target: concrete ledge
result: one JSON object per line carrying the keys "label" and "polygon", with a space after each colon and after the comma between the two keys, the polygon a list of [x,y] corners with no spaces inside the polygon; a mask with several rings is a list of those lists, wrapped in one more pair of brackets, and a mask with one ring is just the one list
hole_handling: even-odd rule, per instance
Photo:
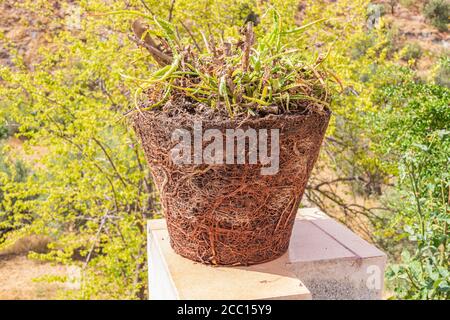
{"label": "concrete ledge", "polygon": [[342,224],[332,219],[318,209],[301,209],[298,214],[292,235],[289,250],[288,269],[294,272],[299,279],[306,285],[313,295],[313,299],[382,299],[386,255],[381,251],[358,236]]}
{"label": "concrete ledge", "polygon": [[149,280],[150,298],[158,300],[177,299],[198,300],[202,299],[217,300],[238,299],[246,300],[269,299],[311,299],[311,294],[294,273],[286,268],[285,259],[278,259],[272,262],[246,267],[218,267],[205,265],[191,261],[176,254],[170,247],[168,234],[164,220],[153,220],[148,222]]}
{"label": "concrete ledge", "polygon": [[384,253],[360,238],[343,225],[335,221],[316,209],[301,209],[297,216],[288,252],[277,260],[267,263],[246,267],[216,267],[203,265],[184,258],[174,253],[169,244],[169,238],[164,219],[148,221],[149,290],[151,299],[250,299],[381,299],[386,258]]}

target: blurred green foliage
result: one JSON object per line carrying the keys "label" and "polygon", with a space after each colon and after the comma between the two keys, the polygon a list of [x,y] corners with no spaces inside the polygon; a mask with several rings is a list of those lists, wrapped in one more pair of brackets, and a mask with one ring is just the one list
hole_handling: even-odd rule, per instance
{"label": "blurred green foliage", "polygon": [[434,26],[440,31],[444,31],[444,32],[448,30],[449,16],[450,12],[450,3],[446,0],[428,0],[423,9],[423,12],[427,19],[429,19]]}
{"label": "blurred green foliage", "polygon": [[446,55],[440,58],[437,63],[435,68],[434,75],[434,80],[436,84],[450,88],[450,56]]}
{"label": "blurred green foliage", "polygon": [[417,60],[422,56],[423,52],[422,47],[417,43],[409,43],[400,51],[401,59],[402,59],[407,62],[412,60],[416,61]]}

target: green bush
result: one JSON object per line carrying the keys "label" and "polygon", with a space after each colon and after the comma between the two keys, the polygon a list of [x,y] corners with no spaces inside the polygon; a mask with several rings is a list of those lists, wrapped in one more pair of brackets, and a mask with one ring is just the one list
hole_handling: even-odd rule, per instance
{"label": "green bush", "polygon": [[[14,206],[19,199],[10,193],[10,189],[11,183],[21,183],[25,182],[31,172],[22,160],[12,160],[7,158],[7,154],[0,150],[0,245],[4,240],[8,232],[18,229],[29,223],[28,214],[19,214],[7,209],[11,206]],[[29,197],[28,200],[32,200]]]}
{"label": "green bush", "polygon": [[9,131],[7,127],[8,126],[0,125],[0,140],[4,139],[8,137]]}
{"label": "green bush", "polygon": [[350,49],[350,55],[353,60],[359,59],[359,58],[363,57],[372,46],[374,46],[375,41],[373,37],[363,37],[365,38],[358,39]]}
{"label": "green bush", "polygon": [[396,165],[397,186],[394,197],[390,198],[389,206],[397,213],[391,216],[391,223],[384,228],[397,230],[395,241],[404,243],[400,262],[392,264],[388,270],[387,275],[391,289],[393,289],[397,298],[416,299],[450,299],[450,259],[449,232],[450,218],[448,214],[448,204],[450,200],[450,173],[449,169],[450,139],[449,122],[450,124],[450,90],[440,86],[410,82],[402,85],[384,87],[373,94],[379,111],[373,115],[375,120],[372,124],[381,157]]}
{"label": "green bush", "polygon": [[436,68],[434,76],[434,80],[436,84],[450,88],[450,57],[446,55],[440,58],[437,64],[437,68]]}
{"label": "green bush", "polygon": [[440,31],[448,31],[449,16],[449,12],[450,4],[447,0],[430,0],[424,7],[423,12],[425,16],[432,24],[434,26]]}
{"label": "green bush", "polygon": [[401,51],[401,59],[405,61],[415,60],[419,59],[422,55],[423,54],[423,50],[421,46],[419,44],[415,43],[408,43]]}

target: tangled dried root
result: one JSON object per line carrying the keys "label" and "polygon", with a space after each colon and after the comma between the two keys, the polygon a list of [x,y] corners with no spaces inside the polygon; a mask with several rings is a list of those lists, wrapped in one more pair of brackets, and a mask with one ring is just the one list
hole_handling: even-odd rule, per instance
{"label": "tangled dried root", "polygon": [[[270,261],[280,256],[287,250],[296,213],[310,174],[317,157],[330,117],[328,109],[321,113],[308,112],[294,114],[270,115],[261,118],[227,119],[210,118],[186,111],[185,107],[178,109],[172,107],[171,112],[161,110],[147,111],[133,115],[133,125],[142,142],[145,154],[160,194],[170,236],[171,245],[175,252],[185,257],[205,264],[228,265],[248,265]],[[199,165],[191,164],[175,165],[170,158],[170,150],[178,143],[171,141],[172,132],[181,127],[192,132],[194,122],[203,119],[203,130],[214,128],[224,133],[227,128],[279,129],[280,156],[278,173],[274,175],[261,175],[261,164],[249,164]]]}

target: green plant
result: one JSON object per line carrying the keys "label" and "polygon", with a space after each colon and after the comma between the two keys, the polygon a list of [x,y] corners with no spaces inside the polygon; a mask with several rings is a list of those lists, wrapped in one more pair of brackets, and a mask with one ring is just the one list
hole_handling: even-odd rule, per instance
{"label": "green plant", "polygon": [[450,152],[450,132],[448,126],[450,122],[450,90],[439,86],[408,82],[399,86],[384,86],[374,94],[375,102],[382,107],[379,112],[373,115],[376,120],[372,125],[376,133],[379,150],[391,164],[393,171],[398,177],[396,197],[391,197],[391,205],[395,213],[390,217],[391,223],[385,228],[397,230],[394,240],[404,244],[400,262],[391,264],[387,273],[390,285],[397,298],[418,299],[450,299],[450,266],[449,229],[450,219],[448,214],[450,206],[450,164],[448,156]]}
{"label": "green plant", "polygon": [[424,7],[423,12],[426,18],[429,19],[432,24],[441,31],[448,31],[449,15],[450,3],[446,0],[429,0]]}
{"label": "green plant", "polygon": [[450,88],[450,57],[447,55],[441,57],[437,63],[437,65],[434,74],[434,80],[436,84]]}
{"label": "green plant", "polygon": [[11,205],[16,205],[17,201],[21,201],[18,198],[10,194],[11,183],[24,183],[30,174],[30,169],[26,166],[24,162],[19,159],[17,160],[8,159],[7,153],[2,149],[0,152],[0,244],[5,241],[6,235],[10,232],[18,229],[29,223],[26,215],[17,215],[13,212],[9,211],[8,208]]}
{"label": "green plant", "polygon": [[[310,26],[324,20],[324,19],[299,27],[284,31],[279,13],[274,8],[264,15],[271,15],[273,22],[272,27],[262,39],[255,40],[255,34],[253,30],[253,22],[248,22],[243,32],[244,40],[238,41],[236,46],[224,41],[220,44],[211,36],[208,41],[205,36],[203,45],[195,42],[187,46],[177,35],[174,27],[168,22],[155,17],[154,22],[158,30],[148,30],[138,20],[134,24],[134,30],[139,44],[147,49],[155,61],[162,67],[153,73],[150,78],[141,79],[126,76],[140,85],[135,94],[137,111],[141,109],[146,110],[163,106],[167,100],[174,101],[184,99],[195,105],[208,105],[219,112],[226,110],[231,118],[239,114],[278,113],[308,109],[319,111],[328,106],[332,95],[328,85],[331,79],[337,79],[331,72],[321,66],[325,56],[320,56],[313,62],[309,63],[298,49],[291,49],[284,45],[282,37],[303,32]],[[150,105],[139,106],[137,96],[144,91],[150,99]],[[155,44],[154,35],[160,39],[161,45]],[[139,14],[136,12],[122,12],[132,14]]]}
{"label": "green plant", "polygon": [[405,61],[416,60],[420,58],[423,54],[423,50],[421,46],[417,43],[409,43],[400,51],[401,59]]}
{"label": "green plant", "polygon": [[363,37],[357,40],[353,45],[350,50],[350,56],[355,60],[365,56],[367,52],[370,48],[374,46],[375,42],[374,38],[369,36],[370,37]]}
{"label": "green plant", "polygon": [[[145,220],[158,214],[151,180],[132,132],[122,123],[117,121],[121,114],[119,110],[128,108],[129,91],[123,84],[120,74],[122,70],[136,70],[135,76],[142,76],[139,70],[144,69],[139,51],[130,51],[126,33],[129,27],[127,21],[93,18],[90,13],[123,7],[121,2],[108,3],[80,1],[53,6],[51,1],[22,1],[13,5],[24,16],[22,28],[41,27],[53,45],[40,44],[31,68],[25,60],[20,44],[0,36],[9,54],[11,66],[1,64],[0,113],[1,120],[19,124],[17,136],[25,137],[23,146],[32,174],[19,181],[10,174],[1,175],[1,190],[3,197],[0,206],[2,235],[0,250],[6,248],[22,237],[31,234],[42,235],[51,239],[48,252],[31,254],[35,258],[79,267],[81,271],[80,290],[66,293],[69,297],[87,299],[94,297],[132,299],[146,297],[146,249]],[[73,29],[67,27],[64,12],[69,5],[77,6],[82,16],[79,26]],[[49,20],[55,28],[47,28]],[[43,153],[33,152],[38,147]],[[122,35],[116,30],[122,28]]]}
{"label": "green plant", "polygon": [[9,131],[7,127],[3,125],[0,125],[0,140],[4,139],[8,137]]}

